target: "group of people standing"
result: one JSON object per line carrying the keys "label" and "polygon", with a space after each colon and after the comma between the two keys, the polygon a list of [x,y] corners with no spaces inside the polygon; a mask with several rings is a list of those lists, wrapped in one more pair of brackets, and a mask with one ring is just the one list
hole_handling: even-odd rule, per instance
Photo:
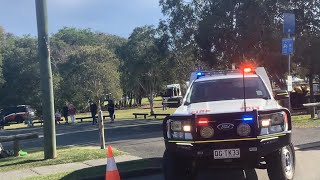
{"label": "group of people standing", "polygon": [[67,103],[63,106],[62,110],[62,114],[58,109],[55,114],[55,119],[57,124],[60,124],[61,118],[63,116],[66,122],[67,125],[69,123],[68,120],[69,115],[71,119],[71,123],[74,124],[75,120],[75,116],[77,111],[74,105],[70,103],[71,104]]}
{"label": "group of people standing", "polygon": [[[92,122],[93,125],[97,123],[97,121],[96,116],[98,112],[97,113],[98,108],[96,104],[93,102],[91,102],[90,105],[90,110],[93,121]],[[107,109],[109,113],[111,121],[112,124],[114,122],[114,118],[115,106],[112,100],[109,100],[108,102]]]}
{"label": "group of people standing", "polygon": [[[65,117],[64,118],[67,125],[69,122],[69,117],[70,115],[71,123],[74,124],[75,120],[75,116],[77,111],[74,105],[70,103],[66,103],[64,107],[63,105],[62,112],[61,114],[59,110],[58,109],[55,115],[56,123],[60,124],[61,117]],[[92,118],[92,125],[97,124],[97,120],[96,116],[98,112],[98,107],[95,103],[91,101],[90,104],[90,110]],[[115,106],[112,100],[109,100],[108,103],[107,107],[107,111],[108,111],[110,116],[111,122],[112,123],[114,122],[114,118]]]}
{"label": "group of people standing", "polygon": [[68,118],[70,115],[71,123],[72,124],[74,124],[75,120],[75,116],[77,111],[74,105],[70,103],[71,104],[66,103],[64,107],[63,105],[62,111],[62,115],[64,118],[66,122],[67,125],[69,122]]}

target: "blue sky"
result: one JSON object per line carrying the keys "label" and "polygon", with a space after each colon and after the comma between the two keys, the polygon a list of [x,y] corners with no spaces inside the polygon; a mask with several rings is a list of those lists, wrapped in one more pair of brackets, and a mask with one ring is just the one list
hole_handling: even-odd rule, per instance
{"label": "blue sky", "polygon": [[[159,19],[163,18],[159,4],[159,0],[47,0],[48,11],[49,29],[50,34],[56,32],[64,26],[82,28],[90,28],[93,30],[118,35],[124,37],[128,37],[134,28],[138,26],[149,25],[158,25]],[[19,35],[29,34],[33,35],[37,34],[35,7],[35,0],[2,0],[0,8],[0,26],[4,27],[6,31]]]}

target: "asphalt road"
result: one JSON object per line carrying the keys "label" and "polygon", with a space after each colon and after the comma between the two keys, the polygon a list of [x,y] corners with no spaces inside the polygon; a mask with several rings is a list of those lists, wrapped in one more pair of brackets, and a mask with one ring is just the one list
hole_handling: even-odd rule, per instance
{"label": "asphalt road", "polygon": [[[294,179],[297,180],[320,180],[319,164],[318,163],[320,159],[320,147],[306,150],[296,151],[296,155],[297,159],[295,176]],[[197,180],[217,180],[215,179],[224,180],[269,180],[266,170],[252,170],[248,171],[234,170],[214,170],[206,170],[199,173]],[[162,180],[164,179],[162,174],[158,174],[156,175],[143,177],[126,179],[127,180]]]}
{"label": "asphalt road", "polygon": [[[118,149],[143,158],[162,157],[164,150],[164,146],[161,129],[161,121],[131,120],[129,121],[124,121],[113,123],[115,124],[106,123],[105,130],[106,142],[114,147]],[[98,126],[87,123],[81,123],[83,124],[71,125],[57,125],[57,146],[89,145],[99,145],[99,135]],[[320,161],[320,149],[314,149],[316,150],[297,151],[297,165],[296,180],[319,180],[320,174],[318,162]],[[307,143],[320,142],[320,128],[314,128],[310,129],[293,129],[293,141],[296,146],[299,146]],[[42,128],[29,128],[25,129],[17,130],[0,131],[0,136],[28,133],[34,132],[39,133],[40,137],[39,139],[25,141],[21,143],[21,148],[39,147],[43,147],[43,137]],[[240,179],[248,179],[242,171],[218,171],[210,170],[210,171],[200,173],[199,179],[230,179],[235,180]],[[254,177],[249,179],[267,180],[268,179],[266,171],[262,170],[257,170],[252,173]],[[153,179],[155,180],[164,178],[160,175],[152,177],[148,177],[140,179],[133,179],[136,180]],[[3,143],[5,148],[12,148],[12,143]]]}
{"label": "asphalt road", "polygon": [[[164,151],[164,145],[162,137],[161,125],[161,121],[139,120],[129,120],[127,121],[119,121],[113,124],[107,123],[105,125],[105,131],[106,143],[111,145],[121,150],[142,158],[161,157]],[[99,133],[97,125],[92,125],[89,123],[81,123],[83,124],[69,125],[58,125],[56,129],[57,137],[57,146],[90,145],[99,145]],[[293,129],[293,142],[295,146],[300,146],[298,145],[314,142],[320,142],[320,128],[313,128],[309,129]],[[36,128],[28,128],[17,130],[12,130],[0,131],[0,136],[29,133],[39,133],[40,139],[28,140],[21,143],[21,148],[26,148],[43,147],[43,130],[40,126]],[[11,142],[9,143],[3,143],[4,147],[9,149],[13,146]]]}

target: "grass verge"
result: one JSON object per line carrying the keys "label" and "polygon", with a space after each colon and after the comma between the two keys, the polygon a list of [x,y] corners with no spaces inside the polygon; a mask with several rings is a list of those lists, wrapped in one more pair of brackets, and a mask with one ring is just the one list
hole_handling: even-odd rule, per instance
{"label": "grass verge", "polygon": [[[117,120],[131,120],[135,119],[133,115],[131,114],[136,113],[146,113],[150,114],[150,109],[138,108],[134,108],[136,109],[131,109],[117,110],[115,111],[116,119]],[[6,131],[7,130],[14,129],[27,128],[27,125],[23,123],[19,124],[18,124],[12,123],[14,124],[10,124],[10,126],[5,126]],[[168,109],[163,111],[162,108],[154,108],[154,112],[157,113],[169,114],[173,114],[176,109],[174,108],[168,108]],[[76,115],[76,118],[85,117],[89,117],[92,115],[89,113],[82,113]],[[84,119],[83,122],[92,122],[92,119]],[[37,127],[42,126],[39,124],[35,124],[35,126],[33,127]],[[109,113],[107,112],[103,112],[104,115],[108,115]],[[144,116],[140,116],[139,119],[142,119],[143,117]],[[152,119],[155,117],[148,117],[148,116],[146,117]],[[63,120],[62,124],[66,123]],[[162,119],[163,119],[163,115],[162,117],[158,117]],[[69,121],[70,123],[70,119],[69,117]],[[80,122],[78,121],[77,121],[75,122]]]}
{"label": "grass verge", "polygon": [[[49,160],[45,160],[43,151],[36,150],[32,150],[28,151],[28,155],[19,157],[12,157],[1,159],[0,164],[0,172],[4,172],[6,171],[22,169],[30,167],[35,167],[51,165],[62,164],[76,162],[80,162],[88,160],[96,159],[105,158],[105,150],[98,149],[100,147],[94,147],[91,146],[87,147],[66,147],[58,148],[57,152],[58,156],[56,159]],[[121,155],[126,153],[114,149],[113,151],[115,156]]]}
{"label": "grass verge", "polygon": [[[96,166],[71,172],[61,173],[49,175],[39,176],[24,179],[27,180],[56,180],[60,179],[67,180],[90,179],[88,178],[100,179],[104,179],[105,172],[106,170],[106,166]],[[145,159],[126,162],[121,163],[117,163],[117,166],[120,173],[120,176],[124,175],[124,173],[136,170],[139,170],[147,168],[161,168],[161,159],[159,158],[154,158],[150,159]]]}
{"label": "grass verge", "polygon": [[300,115],[298,116],[292,116],[292,119],[293,127],[300,128],[311,128],[320,127],[320,119],[311,119],[311,116],[309,115]]}

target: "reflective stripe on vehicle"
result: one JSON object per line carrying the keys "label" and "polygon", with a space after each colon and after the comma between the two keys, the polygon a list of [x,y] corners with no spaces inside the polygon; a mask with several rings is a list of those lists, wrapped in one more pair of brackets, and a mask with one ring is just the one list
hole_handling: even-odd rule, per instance
{"label": "reflective stripe on vehicle", "polygon": [[273,134],[269,135],[259,136],[256,138],[249,138],[235,139],[219,140],[215,140],[199,141],[180,141],[172,140],[168,140],[169,143],[189,143],[193,144],[206,143],[223,142],[227,142],[242,141],[244,141],[259,140],[266,139],[276,137],[284,136],[291,133],[291,131],[289,131],[289,132]]}

